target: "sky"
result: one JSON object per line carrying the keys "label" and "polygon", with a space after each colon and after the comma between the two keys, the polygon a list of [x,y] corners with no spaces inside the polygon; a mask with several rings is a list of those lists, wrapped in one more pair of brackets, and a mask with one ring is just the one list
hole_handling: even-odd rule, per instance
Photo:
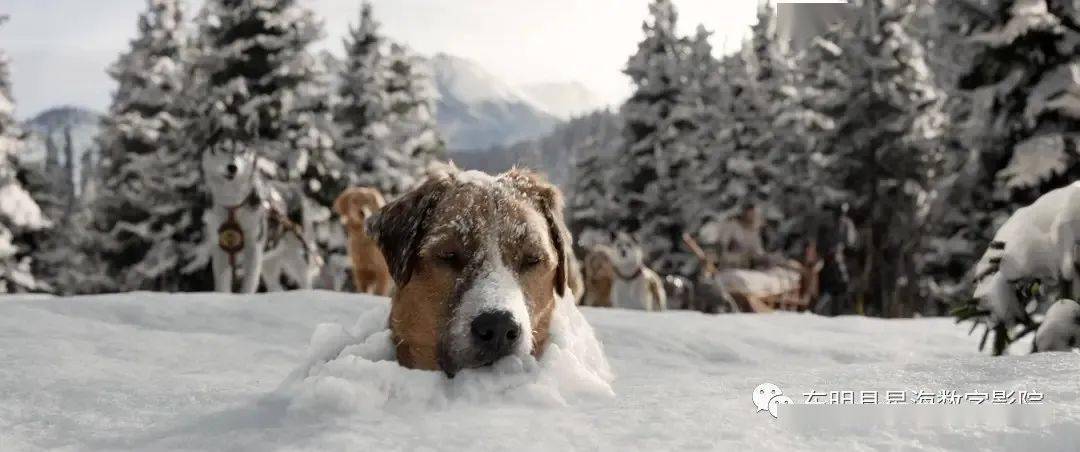
{"label": "sky", "polygon": [[[610,105],[618,104],[629,95],[632,87],[620,71],[642,37],[641,25],[648,15],[648,0],[373,0],[374,14],[383,26],[383,34],[427,55],[442,52],[476,61],[488,71],[512,85],[546,82],[579,81]],[[27,118],[53,106],[74,105],[105,111],[115,85],[104,72],[134,37],[137,14],[146,7],[145,0],[0,0],[0,13],[11,15],[9,22],[0,27],[0,45],[9,55],[18,117]],[[715,33],[712,40],[717,53],[737,48],[756,19],[757,0],[674,0],[679,13],[680,32],[691,34],[700,22]],[[324,23],[326,36],[316,47],[341,55],[342,41],[351,23],[357,22],[360,0],[299,0],[313,9]],[[189,0],[185,3],[192,14],[202,0]]]}

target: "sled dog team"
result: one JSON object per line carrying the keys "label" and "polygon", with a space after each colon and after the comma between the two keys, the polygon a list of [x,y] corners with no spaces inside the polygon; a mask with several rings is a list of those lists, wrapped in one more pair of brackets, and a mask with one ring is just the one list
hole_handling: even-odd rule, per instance
{"label": "sled dog team", "polygon": [[[250,149],[232,148],[227,142],[209,149],[203,154],[202,167],[212,199],[204,216],[216,291],[255,293],[261,280],[267,290],[283,290],[282,276],[303,290],[310,288],[324,264],[308,235],[312,227],[311,215],[301,196],[290,199],[261,180],[256,153]],[[527,170],[513,170],[496,177],[473,171],[461,171],[451,166],[388,205],[379,191],[369,187],[351,187],[338,196],[332,207],[347,235],[347,245],[354,291],[385,296],[404,288],[399,266],[411,266],[416,258],[397,259],[397,254],[415,243],[426,230],[445,231],[477,223],[471,220],[481,206],[468,202],[460,204],[456,213],[448,207],[446,214],[405,231],[393,230],[381,231],[380,226],[405,227],[394,221],[424,213],[401,208],[405,201],[414,198],[431,184],[443,180],[473,181],[490,179],[494,181],[527,180],[531,190],[547,190],[562,203],[558,189]],[[583,285],[581,269],[572,251],[571,239],[568,232],[559,236],[567,264],[561,270],[576,300],[582,300],[583,290],[591,306],[612,306],[648,310],[664,310],[667,305],[664,285],[658,275],[644,265],[642,250],[630,235],[620,234],[610,247],[595,248],[586,258],[590,277]],[[489,234],[492,229],[516,226],[510,217],[502,217],[489,222],[478,235]],[[471,255],[480,242],[466,241],[458,259]],[[559,207],[557,228],[566,230]],[[389,248],[394,233],[406,234]],[[432,199],[415,209],[431,209]],[[553,201],[544,201],[547,209]]]}

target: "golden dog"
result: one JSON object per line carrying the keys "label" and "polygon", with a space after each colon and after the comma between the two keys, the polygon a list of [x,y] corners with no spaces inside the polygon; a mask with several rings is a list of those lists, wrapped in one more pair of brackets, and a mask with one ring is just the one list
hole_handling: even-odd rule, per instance
{"label": "golden dog", "polygon": [[600,245],[592,248],[586,256],[584,262],[585,286],[583,304],[587,306],[600,307],[612,307],[611,294],[615,276],[615,272],[611,257],[615,251],[607,246]]}
{"label": "golden dog", "polygon": [[346,190],[335,200],[334,209],[340,217],[349,237],[348,251],[352,264],[352,271],[355,291],[380,295],[389,295],[392,287],[390,273],[386,262],[377,244],[366,232],[364,228],[365,220],[387,204],[377,189],[366,187],[354,187]]}

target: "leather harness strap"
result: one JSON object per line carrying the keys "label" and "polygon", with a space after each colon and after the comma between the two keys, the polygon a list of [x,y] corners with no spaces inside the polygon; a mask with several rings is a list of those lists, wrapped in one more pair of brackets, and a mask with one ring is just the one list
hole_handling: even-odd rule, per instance
{"label": "leather harness strap", "polygon": [[236,212],[244,204],[241,203],[234,206],[226,206],[227,216],[226,220],[221,224],[218,230],[218,246],[227,254],[231,273],[230,291],[234,288],[237,282],[236,255],[243,250],[245,242],[244,232],[236,218]]}
{"label": "leather harness strap", "polygon": [[643,273],[644,266],[638,266],[636,270],[632,274],[628,275],[623,275],[616,267],[614,272],[616,276],[623,280],[631,280],[635,279]]}

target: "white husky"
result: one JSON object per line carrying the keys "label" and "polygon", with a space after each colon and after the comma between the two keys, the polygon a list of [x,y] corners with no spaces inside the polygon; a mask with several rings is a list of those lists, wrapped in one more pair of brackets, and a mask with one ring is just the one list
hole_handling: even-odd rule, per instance
{"label": "white husky", "polygon": [[644,262],[644,254],[637,242],[631,235],[621,232],[616,236],[613,246],[614,252],[611,258],[615,272],[615,277],[612,285],[611,296],[612,303],[615,307],[653,311],[666,310],[666,295],[661,278],[652,270],[647,267]]}
{"label": "white husky", "polygon": [[286,218],[286,202],[278,192],[268,188],[259,177],[258,160],[254,151],[239,144],[228,142],[209,148],[203,154],[202,163],[203,172],[213,203],[204,216],[216,292],[231,292],[236,289],[235,280],[242,274],[239,290],[243,293],[256,292],[260,275],[269,291],[282,291],[281,278],[283,274],[302,289],[311,288],[313,276],[319,271],[320,261],[303,233],[311,230],[308,210],[302,196],[298,196],[303,226],[297,225]]}

